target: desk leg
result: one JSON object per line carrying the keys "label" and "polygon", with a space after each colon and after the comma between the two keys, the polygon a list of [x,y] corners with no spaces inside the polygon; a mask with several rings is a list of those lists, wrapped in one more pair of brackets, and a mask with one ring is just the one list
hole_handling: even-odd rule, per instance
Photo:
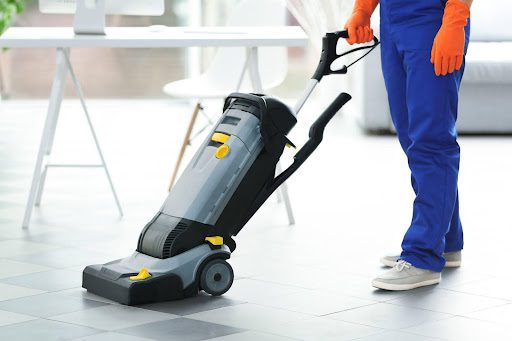
{"label": "desk leg", "polygon": [[22,226],[26,230],[29,226],[32,212],[38,193],[38,189],[42,179],[41,171],[42,171],[45,156],[48,152],[53,139],[57,122],[65,84],[65,80],[67,75],[67,68],[63,50],[58,48],[56,58],[56,70],[52,86],[47,115],[45,123],[37,157],[31,186]]}
{"label": "desk leg", "polygon": [[89,113],[88,109],[86,105],[82,89],[77,77],[72,67],[69,56],[69,49],[65,49],[63,54],[67,68],[70,74],[76,91],[80,100],[80,102],[87,120],[88,125],[90,129],[97,151],[101,161],[101,166],[104,170],[107,178],[117,207],[121,218],[124,214],[109,171],[106,163],[96,134]]}
{"label": "desk leg", "polygon": [[52,110],[56,116],[51,127],[51,131],[50,131],[48,143],[46,147],[46,155],[50,155],[52,150],[58,120],[65,87],[66,79],[68,75],[68,69],[65,60],[65,54],[68,49],[57,48],[57,54],[62,56],[57,58],[64,58],[63,62],[62,60],[64,70],[63,71],[64,73],[62,77],[59,81],[61,86],[60,90],[56,95],[55,101],[52,103],[49,104],[54,106]]}
{"label": "desk leg", "polygon": [[[248,65],[252,86],[255,92],[259,93],[263,93],[263,88],[260,74],[259,69],[258,47],[247,47],[247,53]],[[290,225],[295,225],[295,220],[288,191],[287,183],[285,182],[280,186],[279,190],[283,199],[288,216],[288,220]],[[276,169],[279,174],[282,170],[281,163],[278,163]],[[278,197],[279,200],[279,194]]]}
{"label": "desk leg", "polygon": [[[68,73],[67,66],[64,69],[64,74],[59,81],[61,86],[60,91],[55,95],[57,96],[54,101],[49,103],[53,107],[52,111],[55,115],[48,133],[48,139],[45,148],[45,153],[48,158],[52,151],[54,142],[55,134],[60,113],[61,106],[66,80]],[[47,164],[45,165],[39,181],[35,202],[36,207],[40,206],[41,201],[46,179],[48,168]],[[57,54],[65,54],[66,49],[57,48]]]}

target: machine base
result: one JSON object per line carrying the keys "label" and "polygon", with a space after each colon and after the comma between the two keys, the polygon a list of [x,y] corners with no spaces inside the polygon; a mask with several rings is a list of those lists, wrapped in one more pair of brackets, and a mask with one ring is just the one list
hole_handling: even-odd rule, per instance
{"label": "machine base", "polygon": [[155,276],[145,280],[136,282],[130,280],[129,277],[137,273],[123,274],[118,279],[112,279],[102,276],[101,271],[101,265],[93,265],[85,268],[83,272],[83,279],[82,286],[90,292],[126,305],[137,305],[156,302],[176,300],[197,295],[199,286],[192,284],[184,291],[181,278],[177,275],[172,273]]}
{"label": "machine base", "polygon": [[[82,287],[90,292],[126,305],[137,305],[156,302],[176,300],[197,295],[199,288],[199,283],[201,271],[205,264],[214,259],[228,259],[230,255],[229,249],[225,246],[218,249],[211,249],[210,245],[204,244],[179,255],[166,259],[155,258],[136,252],[132,256],[104,264],[86,266],[83,272]],[[130,276],[136,276],[142,268],[147,268],[152,276],[142,280],[131,280]]]}

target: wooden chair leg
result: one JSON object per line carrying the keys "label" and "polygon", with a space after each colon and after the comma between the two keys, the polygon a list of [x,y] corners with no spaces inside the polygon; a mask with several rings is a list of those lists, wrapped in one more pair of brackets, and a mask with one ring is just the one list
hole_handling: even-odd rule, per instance
{"label": "wooden chair leg", "polygon": [[198,102],[195,107],[188,127],[176,162],[170,182],[168,189],[170,191],[174,184],[176,180],[180,167],[182,161],[187,147],[190,141],[190,138],[199,112],[202,108],[200,103]]}

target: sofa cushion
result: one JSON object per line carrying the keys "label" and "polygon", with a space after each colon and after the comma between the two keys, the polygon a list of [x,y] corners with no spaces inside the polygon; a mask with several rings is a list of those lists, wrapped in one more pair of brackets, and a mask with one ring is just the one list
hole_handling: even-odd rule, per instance
{"label": "sofa cushion", "polygon": [[466,68],[464,76],[464,82],[472,83],[495,84],[512,84],[512,42],[470,42],[469,49],[466,58]]}
{"label": "sofa cushion", "polygon": [[473,2],[471,9],[471,40],[476,41],[512,41],[512,30],[510,24],[510,15],[512,12],[512,0],[479,0]]}

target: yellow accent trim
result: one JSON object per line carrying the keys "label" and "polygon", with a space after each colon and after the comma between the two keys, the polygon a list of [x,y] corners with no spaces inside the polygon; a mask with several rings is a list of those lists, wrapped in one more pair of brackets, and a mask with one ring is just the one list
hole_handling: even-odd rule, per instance
{"label": "yellow accent trim", "polygon": [[296,147],[288,143],[286,145],[287,148],[292,148],[296,149]]}
{"label": "yellow accent trim", "polygon": [[225,143],[229,140],[230,136],[230,135],[225,134],[217,132],[215,133],[214,133],[211,139],[212,141],[221,143]]}
{"label": "yellow accent trim", "polygon": [[141,268],[141,269],[138,274],[139,275],[134,276],[130,276],[129,279],[133,281],[138,281],[147,279],[151,277],[152,276],[149,271],[149,270],[145,268]]}
{"label": "yellow accent trim", "polygon": [[215,156],[217,159],[221,159],[227,156],[229,152],[230,149],[228,145],[224,144],[220,146],[216,149]]}
{"label": "yellow accent trim", "polygon": [[224,244],[223,241],[223,237],[219,236],[213,236],[211,237],[206,237],[205,240],[209,242],[213,245],[218,246],[220,246]]}

